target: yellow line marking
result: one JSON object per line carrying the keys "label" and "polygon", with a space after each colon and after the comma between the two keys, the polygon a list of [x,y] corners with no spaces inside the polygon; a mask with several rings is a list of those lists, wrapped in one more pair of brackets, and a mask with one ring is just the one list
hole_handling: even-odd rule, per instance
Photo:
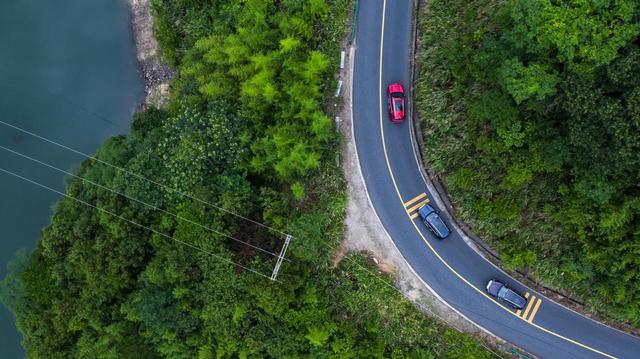
{"label": "yellow line marking", "polygon": [[[518,309],[517,311],[516,309],[516,315],[519,316],[520,316],[520,313],[522,313],[522,309]],[[527,293],[524,293],[524,297],[528,299],[529,299],[529,292],[525,292]]]}
{"label": "yellow line marking", "polygon": [[540,300],[539,298],[538,301],[535,306],[528,319],[526,320],[530,323],[532,322],[542,302],[541,298]]}
{"label": "yellow line marking", "polygon": [[521,318],[525,319],[536,300],[536,296],[534,294],[529,300],[526,307],[524,312]]}
{"label": "yellow line marking", "polygon": [[409,217],[413,220],[419,216],[419,214],[417,213],[415,213],[413,214]]}
{"label": "yellow line marking", "polygon": [[[520,316],[520,315],[522,311],[523,310],[518,309],[516,312],[516,315]],[[524,296],[528,299],[530,295],[529,291],[528,293],[527,291]]]}
{"label": "yellow line marking", "polygon": [[[383,109],[382,65],[383,61],[384,36],[385,28],[386,6],[388,0],[383,0],[380,48],[379,63],[379,122],[384,155],[388,171],[393,185],[400,202],[405,203],[401,195],[390,164],[387,151],[384,134]],[[461,280],[474,290],[488,299],[494,301],[492,297],[476,287],[451,267],[440,255],[427,240],[417,226],[415,221],[411,221],[418,234],[432,252],[443,264],[448,269]],[[544,332],[562,339],[566,341],[604,356],[613,359],[618,359],[613,356],[596,349],[572,339],[561,335],[534,323],[529,324]],[[514,315],[516,314],[505,306],[498,305],[498,307]],[[408,218],[412,217],[407,212]]]}
{"label": "yellow line marking", "polygon": [[409,206],[415,202],[425,197],[426,197],[426,193],[421,193],[421,194],[408,201],[405,203],[404,204],[405,208]]}
{"label": "yellow line marking", "polygon": [[408,209],[407,210],[408,213],[410,213],[418,209],[423,205],[428,203],[429,201],[429,199],[425,199],[425,200]]}

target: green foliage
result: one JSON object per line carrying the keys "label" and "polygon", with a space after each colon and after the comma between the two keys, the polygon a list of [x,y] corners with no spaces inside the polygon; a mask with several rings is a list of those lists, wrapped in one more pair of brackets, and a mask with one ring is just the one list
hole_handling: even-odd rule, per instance
{"label": "green foliage", "polygon": [[557,76],[551,73],[550,69],[546,66],[539,64],[534,64],[526,66],[516,58],[504,62],[500,71],[500,78],[504,88],[512,97],[515,102],[519,104],[526,100],[533,98],[537,100],[543,100],[547,97],[556,93],[556,87],[558,80]]}
{"label": "green foliage", "polygon": [[294,182],[291,186],[292,194],[293,192],[294,197],[298,200],[302,199],[304,196],[304,186],[298,182]]}
{"label": "green foliage", "polygon": [[183,109],[175,116],[167,120],[161,135],[162,139],[156,150],[156,156],[162,158],[167,171],[168,178],[172,181],[172,187],[184,192],[192,190],[194,187],[214,174],[233,169],[240,159],[241,149],[237,134],[240,120],[233,112],[230,106],[224,103],[212,103],[209,108],[209,112],[203,113],[188,107]]}
{"label": "green foliage", "polygon": [[460,216],[471,222],[483,237],[502,255],[505,265],[511,269],[528,267],[546,283],[577,293],[592,306],[633,324],[640,325],[640,264],[637,259],[640,228],[637,185],[640,181],[639,88],[635,79],[640,73],[640,9],[635,1],[601,2],[532,0],[484,1],[471,3],[460,1],[433,1],[421,24],[424,42],[417,98],[425,129],[426,154],[435,171],[446,180],[454,200],[462,209]]}
{"label": "green foliage", "polygon": [[194,81],[205,98],[212,99],[221,97],[236,100],[242,108],[244,116],[253,120],[261,131],[247,133],[247,140],[252,143],[251,149],[254,155],[251,162],[251,170],[264,175],[274,175],[277,179],[285,181],[294,176],[299,176],[318,168],[323,149],[332,137],[332,121],[321,111],[322,87],[326,77],[329,61],[326,55],[316,50],[321,30],[314,30],[314,25],[326,18],[328,6],[325,1],[299,2],[286,2],[278,8],[270,2],[256,0],[245,3],[247,10],[237,13],[236,25],[228,36],[213,35],[198,40],[193,49],[187,53],[183,71],[185,82]]}
{"label": "green foliage", "polygon": [[225,1],[164,0],[151,0],[152,7],[154,14],[154,34],[161,46],[166,59],[173,65],[178,65],[187,50],[191,48],[196,41],[213,33],[224,35],[228,33],[230,28],[234,26],[237,12],[243,11],[241,2]]}
{"label": "green foliage", "polygon": [[530,54],[541,55],[541,59],[548,59],[587,72],[595,70],[597,66],[606,65],[617,56],[620,49],[637,37],[640,32],[640,26],[637,22],[638,3],[631,0],[612,2],[590,2],[569,0],[556,3],[549,0],[516,0],[509,2],[506,6],[510,16],[509,28],[504,33],[506,41],[517,51],[524,50]]}
{"label": "green foliage", "polygon": [[153,130],[162,126],[167,117],[167,113],[163,110],[152,107],[146,111],[134,113],[132,122],[131,126],[131,130],[135,132],[145,133]]}

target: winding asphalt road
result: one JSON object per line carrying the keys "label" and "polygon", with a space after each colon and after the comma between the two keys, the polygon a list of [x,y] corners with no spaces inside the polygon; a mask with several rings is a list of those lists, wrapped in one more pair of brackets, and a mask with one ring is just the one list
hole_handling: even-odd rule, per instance
{"label": "winding asphalt road", "polygon": [[[455,229],[447,239],[440,241],[432,236],[416,216],[417,207],[428,200],[434,205],[415,156],[409,120],[399,125],[389,122],[386,107],[386,86],[393,82],[402,82],[408,91],[410,80],[410,55],[413,0],[361,0],[358,18],[353,81],[353,102],[354,136],[361,169],[369,196],[379,218],[402,255],[419,277],[451,307],[483,329],[540,357],[551,358],[640,358],[640,339],[595,322],[559,305],[514,280],[487,261],[467,245]],[[528,296],[530,305],[524,310],[516,312],[499,303],[485,293],[484,287],[490,278],[497,278],[519,292]]]}

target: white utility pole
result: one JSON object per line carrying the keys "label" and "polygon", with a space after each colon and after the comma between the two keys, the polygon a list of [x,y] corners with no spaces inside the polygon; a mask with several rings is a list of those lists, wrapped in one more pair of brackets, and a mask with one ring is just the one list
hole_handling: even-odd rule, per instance
{"label": "white utility pole", "polygon": [[292,238],[292,236],[288,234],[287,233],[285,240],[285,242],[278,257],[278,259],[273,271],[273,272],[270,278],[273,281],[277,280],[276,279],[282,263],[283,262],[286,251]]}

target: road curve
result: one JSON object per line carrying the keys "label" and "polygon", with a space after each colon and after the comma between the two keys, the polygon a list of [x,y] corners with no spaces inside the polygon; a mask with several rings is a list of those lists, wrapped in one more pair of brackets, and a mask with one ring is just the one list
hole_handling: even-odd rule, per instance
{"label": "road curve", "polygon": [[[413,10],[413,0],[365,0],[360,2],[357,26],[356,45],[353,79],[353,131],[361,170],[370,199],[379,218],[404,258],[420,278],[454,309],[482,328],[507,341],[543,358],[640,358],[640,339],[593,321],[557,304],[505,274],[469,247],[455,229],[447,240],[439,241],[415,218],[416,206],[428,200],[435,206],[419,168],[419,163],[415,156],[409,120],[400,125],[390,123],[386,109],[386,86],[393,82],[401,82],[409,90],[410,80],[411,27]],[[514,311],[497,302],[485,293],[484,286],[490,278],[497,278],[519,292],[528,296],[530,305],[522,311]]]}

